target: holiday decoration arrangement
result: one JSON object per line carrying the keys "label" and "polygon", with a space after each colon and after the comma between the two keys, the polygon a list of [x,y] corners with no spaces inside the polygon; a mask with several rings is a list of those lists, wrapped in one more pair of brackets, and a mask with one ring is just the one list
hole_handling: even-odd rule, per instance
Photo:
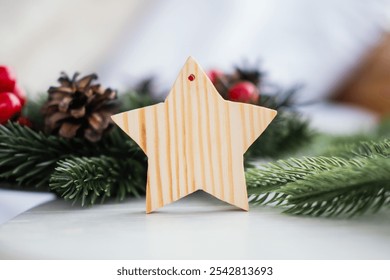
{"label": "holiday decoration arrangement", "polygon": [[[118,127],[114,123],[111,117],[116,114],[160,103],[152,89],[152,81],[147,80],[128,92],[118,94],[115,90],[100,85],[96,74],[81,76],[77,73],[71,76],[62,73],[58,80],[58,84],[49,88],[47,95],[28,101],[15,76],[6,66],[0,66],[0,184],[5,187],[21,190],[51,191],[66,200],[85,206],[101,203],[112,197],[122,200],[128,196],[140,196],[146,194],[147,163],[146,150],[142,149]],[[374,133],[345,137],[334,137],[313,132],[309,129],[308,124],[295,110],[299,104],[294,103],[294,96],[300,87],[285,90],[276,86],[268,87],[264,84],[262,70],[237,67],[233,73],[225,73],[215,69],[207,72],[208,78],[222,98],[232,104],[256,105],[276,110],[278,114],[259,138],[249,148],[244,157],[246,188],[251,206],[264,205],[281,208],[285,213],[318,216],[338,216],[349,217],[386,208],[390,203],[390,123],[384,121]],[[196,81],[200,76],[189,74],[186,79]],[[228,181],[227,174],[221,174],[219,179]],[[221,142],[230,141],[222,137]],[[195,146],[199,143],[188,143]]]}

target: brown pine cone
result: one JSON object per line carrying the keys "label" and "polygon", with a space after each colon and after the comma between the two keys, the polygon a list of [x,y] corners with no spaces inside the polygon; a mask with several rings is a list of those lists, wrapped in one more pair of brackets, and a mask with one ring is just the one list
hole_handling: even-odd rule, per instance
{"label": "brown pine cone", "polygon": [[83,137],[92,142],[100,140],[102,136],[112,125],[111,115],[115,113],[117,105],[115,102],[117,95],[116,91],[109,88],[104,89],[98,84],[92,82],[98,78],[96,74],[91,74],[78,79],[79,73],[75,73],[71,80],[65,73],[61,73],[61,77],[58,80],[61,86],[57,87],[50,87],[48,91],[49,97],[42,109],[45,119],[45,131],[48,133],[61,136],[65,138]]}

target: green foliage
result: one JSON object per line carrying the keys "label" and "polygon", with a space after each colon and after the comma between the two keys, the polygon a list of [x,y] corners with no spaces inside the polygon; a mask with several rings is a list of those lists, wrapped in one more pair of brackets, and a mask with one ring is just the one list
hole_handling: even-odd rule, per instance
{"label": "green foliage", "polygon": [[298,180],[281,188],[280,192],[287,195],[287,205],[290,206],[286,211],[288,213],[318,216],[322,215],[327,216],[334,216],[344,214],[351,216],[364,213],[369,211],[376,212],[382,207],[390,205],[390,163],[389,159],[383,158],[367,158],[362,160],[363,166],[358,166],[351,164],[345,167],[335,169],[309,175],[303,180]]}
{"label": "green foliage", "polygon": [[[147,160],[144,154],[134,142],[118,128],[114,127],[110,132],[103,136],[102,140],[97,143],[92,143],[80,138],[67,139],[50,135],[11,122],[4,126],[0,124],[0,180],[26,188],[36,188],[48,190],[50,181],[50,189],[69,200],[78,201],[86,205],[93,204],[100,194],[99,199],[115,194],[120,200],[130,194],[134,195],[142,193],[145,186],[145,179]],[[24,109],[24,115],[34,122],[34,128],[39,129],[43,127],[43,121],[40,109],[44,101],[43,97],[36,100],[38,101],[29,102]],[[121,103],[123,110],[128,110],[139,106],[150,105],[152,101],[147,95],[141,96],[134,93],[128,93],[121,97]],[[98,171],[102,170],[104,164],[111,165],[110,169],[116,172],[110,172],[103,177],[98,175]],[[61,188],[57,183],[66,178],[70,181]],[[70,167],[76,162],[79,166],[78,170]],[[88,182],[83,189],[78,182]],[[108,181],[111,185],[108,189]]]}
{"label": "green foliage", "polygon": [[[58,161],[68,158],[72,156],[89,157],[94,157],[104,155],[114,157],[119,160],[122,160],[130,158],[140,164],[146,169],[146,159],[144,155],[137,145],[133,142],[119,129],[115,128],[109,133],[98,143],[91,143],[85,140],[77,138],[69,140],[60,137],[48,135],[41,132],[34,131],[27,127],[19,125],[15,123],[9,123],[5,126],[0,125],[0,178],[9,182],[13,182],[26,187],[38,187],[43,188],[48,186],[49,179]],[[139,176],[143,176],[142,171]]]}
{"label": "green foliage", "polygon": [[[305,157],[301,159],[297,158],[292,158],[285,160],[280,160],[276,162],[272,162],[266,165],[256,168],[249,169],[246,174],[246,180],[249,187],[248,190],[249,194],[261,194],[269,191],[273,191],[288,183],[303,179],[308,175],[318,172],[330,170],[336,167],[342,167],[348,165],[348,160],[336,157],[325,157],[321,156],[319,157]],[[355,164],[359,164],[357,161]]]}
{"label": "green foliage", "polygon": [[127,194],[138,196],[144,193],[145,179],[145,167],[139,162],[133,159],[119,160],[113,157],[101,156],[99,157],[72,157],[58,162],[58,164],[50,178],[50,189],[57,193],[66,200],[72,201],[75,203],[79,202],[83,206],[88,205],[92,205],[99,200],[102,202],[109,196],[116,195],[119,200],[123,200]]}
{"label": "green foliage", "polygon": [[111,176],[118,176],[114,163],[110,158],[102,157],[98,158],[86,158],[82,157],[78,158],[72,158],[59,161],[56,168],[50,179],[50,188],[61,196],[68,200],[73,200],[74,203],[81,199],[81,205],[94,204],[99,197],[103,202],[106,197],[111,196],[111,190],[113,182]]}
{"label": "green foliage", "polygon": [[15,181],[20,185],[42,187],[47,186],[49,176],[58,160],[62,158],[67,154],[76,152],[80,149],[84,149],[82,143],[78,143],[70,142],[64,139],[53,136],[47,136],[40,132],[36,132],[26,127],[23,127],[17,124],[10,123],[6,126],[0,125],[0,178],[8,180]]}
{"label": "green foliage", "polygon": [[335,216],[344,214],[352,216],[370,211],[374,212],[390,204],[390,138],[379,141],[361,142],[350,145],[348,150],[346,147],[341,157],[327,157],[323,156],[306,158],[293,158],[286,160],[281,160],[275,163],[270,163],[259,168],[248,170],[247,175],[248,194],[254,204],[275,204],[284,208],[286,213],[320,216]]}

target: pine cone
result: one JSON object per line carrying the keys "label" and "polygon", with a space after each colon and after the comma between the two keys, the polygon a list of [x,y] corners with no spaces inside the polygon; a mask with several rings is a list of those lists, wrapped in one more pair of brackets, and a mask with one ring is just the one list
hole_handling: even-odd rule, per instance
{"label": "pine cone", "polygon": [[100,140],[102,136],[112,125],[111,115],[115,112],[116,106],[115,100],[117,96],[117,92],[109,88],[104,89],[98,84],[91,83],[98,78],[96,74],[91,74],[87,76],[77,79],[79,73],[75,73],[71,80],[65,73],[61,73],[61,77],[58,80],[61,86],[57,87],[50,87],[48,91],[49,97],[42,109],[45,119],[45,131],[48,133],[58,135],[66,138],[83,137],[92,142]]}

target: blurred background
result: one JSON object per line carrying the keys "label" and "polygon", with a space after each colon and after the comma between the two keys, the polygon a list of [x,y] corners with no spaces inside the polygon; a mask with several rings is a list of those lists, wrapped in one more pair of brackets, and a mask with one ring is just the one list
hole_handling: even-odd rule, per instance
{"label": "blurred background", "polygon": [[[390,1],[384,0],[361,1],[351,0],[335,0],[319,1],[305,0],[275,1],[257,0],[216,0],[212,1],[154,0],[86,0],[82,1],[68,0],[0,0],[0,64],[12,67],[21,85],[25,88],[31,98],[47,90],[50,85],[55,85],[60,72],[98,73],[103,85],[125,90],[144,78],[155,77],[156,86],[164,90],[169,88],[189,54],[194,56],[205,69],[214,68],[229,71],[236,65],[245,64],[260,68],[267,73],[266,80],[284,87],[289,87],[299,83],[305,86],[295,97],[297,102],[311,104],[300,108],[303,115],[310,119],[312,126],[320,131],[335,133],[352,133],[373,128],[379,119],[390,113]],[[0,224],[33,206],[54,198],[49,194],[31,194],[0,189]]]}

